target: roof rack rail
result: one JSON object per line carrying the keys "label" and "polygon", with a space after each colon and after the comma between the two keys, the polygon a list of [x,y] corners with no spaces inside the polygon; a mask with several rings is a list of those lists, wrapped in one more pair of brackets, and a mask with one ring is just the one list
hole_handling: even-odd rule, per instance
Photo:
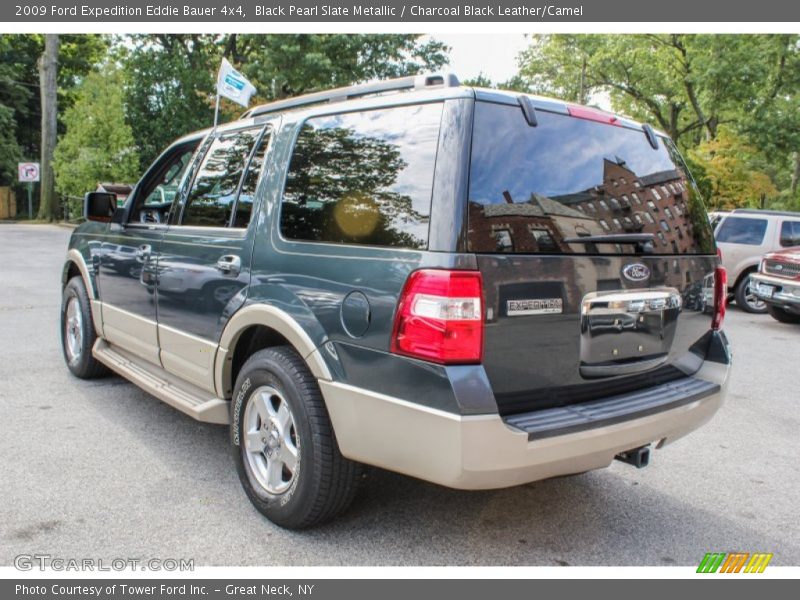
{"label": "roof rack rail", "polygon": [[731,213],[744,214],[769,215],[786,216],[800,218],[800,212],[782,210],[764,209],[740,208],[736,208],[731,211]]}
{"label": "roof rack rail", "polygon": [[405,77],[349,86],[304,95],[274,102],[254,107],[242,114],[241,118],[247,118],[314,104],[338,102],[373,94],[396,91],[411,90],[419,90],[438,87],[458,87],[460,83],[456,75],[451,73],[433,73],[421,75]]}

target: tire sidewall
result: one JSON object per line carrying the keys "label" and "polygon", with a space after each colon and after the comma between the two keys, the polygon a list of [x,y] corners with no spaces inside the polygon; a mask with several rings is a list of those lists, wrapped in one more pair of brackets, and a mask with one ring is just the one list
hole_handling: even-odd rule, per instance
{"label": "tire sidewall", "polygon": [[747,303],[746,298],[747,289],[751,281],[753,273],[748,273],[743,276],[736,288],[735,293],[736,304],[744,311],[754,314],[765,314],[767,311],[765,302],[764,307],[760,309],[754,308]]}
{"label": "tire sidewall", "polygon": [[[280,525],[293,526],[310,508],[316,476],[315,469],[313,435],[301,393],[294,379],[280,360],[280,355],[269,350],[252,362],[246,364],[237,378],[231,406],[231,440],[238,473],[246,493],[253,504],[272,521]],[[271,386],[278,390],[288,404],[293,416],[298,443],[298,466],[291,487],[281,494],[271,494],[252,481],[245,453],[244,437],[245,433],[244,417],[246,407],[253,397],[255,391],[263,386]]]}
{"label": "tire sidewall", "polygon": [[[82,280],[77,277],[72,277],[65,287],[62,296],[61,317],[60,321],[62,352],[67,366],[72,373],[78,376],[84,376],[90,365],[91,354],[95,336],[91,312],[85,287]],[[81,313],[83,330],[82,335],[80,356],[71,360],[67,351],[66,330],[66,312],[68,304],[72,298],[76,298]]]}

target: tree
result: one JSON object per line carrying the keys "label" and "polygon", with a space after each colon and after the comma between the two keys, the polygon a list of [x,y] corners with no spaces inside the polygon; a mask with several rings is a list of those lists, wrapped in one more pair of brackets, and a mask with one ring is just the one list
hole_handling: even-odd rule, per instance
{"label": "tree", "polygon": [[124,75],[125,117],[132,129],[140,160],[139,168],[142,172],[165,147],[177,138],[193,131],[211,126],[213,119],[213,102],[216,71],[219,64],[220,49],[218,36],[206,35],[166,35],[121,37],[114,47],[114,58],[121,63]]}
{"label": "tree", "polygon": [[8,186],[14,183],[16,179],[17,165],[21,158],[21,150],[19,145],[16,140],[16,125],[13,115],[13,110],[6,106],[0,104],[0,186]]}
{"label": "tree", "polygon": [[40,179],[40,201],[38,218],[48,221],[55,221],[57,209],[57,198],[55,192],[55,183],[53,167],[53,156],[55,148],[57,135],[57,73],[58,65],[57,61],[59,40],[57,35],[47,34],[45,38],[45,49],[40,59],[39,67],[40,75],[41,119],[41,156]]}
{"label": "tree", "polygon": [[737,135],[727,127],[721,127],[714,139],[705,141],[689,153],[693,160],[703,165],[704,177],[710,184],[709,204],[715,209],[730,209],[743,206],[762,208],[764,199],[775,196],[778,192],[769,175],[760,169],[759,154],[754,148],[749,146]]}
{"label": "tree", "polygon": [[[230,34],[221,36],[205,35],[178,35],[132,36],[117,39],[114,53],[125,71],[126,115],[139,149],[140,165],[143,170],[164,147],[178,136],[212,125],[216,75],[221,57],[227,57],[257,88],[256,102],[287,97],[325,88],[348,85],[373,79],[403,76],[437,69],[447,62],[446,47],[438,41],[419,42],[420,35],[348,34],[279,34],[259,35]],[[241,106],[222,101],[221,122],[233,118],[242,112]]]}
{"label": "tree", "polygon": [[[740,156],[742,164],[760,163],[760,173],[769,177],[774,185],[773,198],[779,193],[795,195],[800,172],[800,35],[710,35],[655,34],[647,35],[534,35],[531,46],[519,56],[520,73],[513,83],[516,88],[585,103],[600,97],[607,97],[615,110],[643,121],[653,122],[666,132],[686,151],[706,143],[705,150],[694,154],[694,160],[699,172],[707,172],[701,161],[713,158],[713,143],[722,127],[728,129],[728,135],[735,135],[750,149],[748,157]],[[717,188],[715,182],[701,182],[706,189]],[[744,198],[728,201],[747,203]]]}
{"label": "tree", "polygon": [[482,71],[476,77],[462,81],[462,85],[473,87],[486,88],[490,88],[494,86],[490,78],[486,76]]}
{"label": "tree", "polygon": [[55,153],[56,188],[61,193],[74,196],[82,196],[85,192],[95,189],[98,182],[134,182],[137,178],[139,164],[132,131],[124,116],[123,77],[119,70],[108,64],[102,70],[90,73],[77,89],[75,102],[64,114],[66,132],[59,140]]}

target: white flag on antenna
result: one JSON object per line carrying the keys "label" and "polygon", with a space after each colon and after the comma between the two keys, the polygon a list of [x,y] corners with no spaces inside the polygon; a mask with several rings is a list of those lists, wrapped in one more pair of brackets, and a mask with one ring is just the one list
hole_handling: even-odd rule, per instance
{"label": "white flag on antenna", "polygon": [[245,107],[248,107],[251,96],[256,92],[256,88],[223,57],[222,62],[219,70],[217,82],[217,94],[233,101]]}

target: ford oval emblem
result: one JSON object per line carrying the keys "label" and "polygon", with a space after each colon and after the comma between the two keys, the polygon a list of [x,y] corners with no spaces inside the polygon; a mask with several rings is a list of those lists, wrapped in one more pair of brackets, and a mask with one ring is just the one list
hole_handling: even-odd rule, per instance
{"label": "ford oval emblem", "polygon": [[647,280],[651,274],[650,269],[645,265],[641,263],[634,263],[625,266],[622,271],[625,278],[633,282],[642,282]]}

